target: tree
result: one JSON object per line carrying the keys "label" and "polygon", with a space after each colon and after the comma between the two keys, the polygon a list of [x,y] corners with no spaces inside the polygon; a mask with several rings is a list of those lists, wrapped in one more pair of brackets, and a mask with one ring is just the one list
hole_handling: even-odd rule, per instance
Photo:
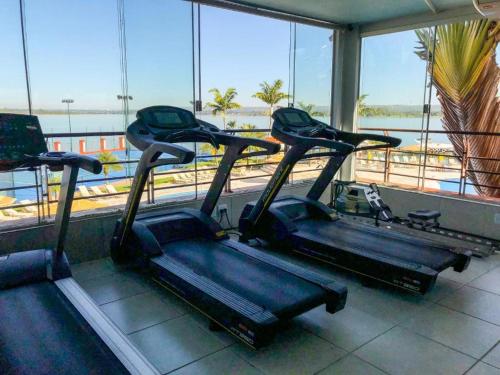
{"label": "tree", "polygon": [[214,96],[213,102],[209,102],[205,105],[212,108],[212,114],[216,116],[219,112],[222,115],[224,127],[224,131],[226,128],[226,115],[227,111],[233,109],[237,109],[241,107],[238,103],[234,102],[235,97],[237,96],[237,92],[235,88],[228,88],[223,96],[219,89],[213,88],[208,91]]}
{"label": "tree", "polygon": [[265,81],[260,84],[261,91],[254,94],[253,97],[257,98],[269,105],[269,127],[271,130],[272,120],[272,115],[274,107],[277,104],[282,100],[287,99],[290,97],[288,94],[281,92],[281,90],[284,82],[280,79],[276,79],[272,85]]}
{"label": "tree", "polygon": [[[500,68],[496,65],[495,52],[500,36],[500,22],[483,19],[452,24],[437,26],[435,45],[433,33],[426,30],[415,30],[420,42],[415,53],[421,58],[435,62],[428,67],[443,112],[442,123],[444,129],[450,131],[498,132],[500,128],[500,101],[497,96],[500,79]],[[476,184],[475,189],[481,195],[500,197],[500,189],[494,186],[500,186],[500,175],[481,173],[475,171],[489,171],[498,172],[498,162],[487,160],[483,158],[497,158],[500,147],[500,137],[492,137],[449,134],[448,137],[453,145],[456,154],[460,158],[465,154],[474,158],[468,159],[467,177]]]}
{"label": "tree", "polygon": [[314,116],[321,117],[325,116],[325,113],[320,111],[316,111],[315,108],[316,107],[312,104],[306,104],[302,102],[298,102],[298,104],[299,108],[308,113],[311,117],[316,117]]}
{"label": "tree", "polygon": [[369,94],[362,94],[364,95],[360,95],[357,101],[357,112],[359,116],[364,117],[365,117],[371,114],[369,112],[369,107],[366,105],[365,101],[368,95]]}
{"label": "tree", "polygon": [[107,179],[109,175],[112,171],[116,171],[117,172],[123,170],[123,166],[120,164],[106,164],[109,163],[115,163],[119,161],[118,157],[117,157],[111,152],[106,151],[99,154],[98,153],[97,159],[103,164],[103,168],[102,171],[106,179]]}

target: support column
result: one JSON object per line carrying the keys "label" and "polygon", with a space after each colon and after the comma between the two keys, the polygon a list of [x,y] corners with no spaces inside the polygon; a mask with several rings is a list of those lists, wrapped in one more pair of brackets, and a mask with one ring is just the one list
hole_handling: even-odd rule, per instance
{"label": "support column", "polygon": [[[361,49],[361,40],[359,30],[356,26],[345,30],[340,30],[336,32],[336,47],[334,77],[334,101],[333,105],[334,111],[334,126],[339,129],[351,132],[355,131],[356,117],[356,106],[359,90],[360,55]],[[344,163],[337,178],[345,180],[350,180],[354,178],[353,159],[351,155]]]}

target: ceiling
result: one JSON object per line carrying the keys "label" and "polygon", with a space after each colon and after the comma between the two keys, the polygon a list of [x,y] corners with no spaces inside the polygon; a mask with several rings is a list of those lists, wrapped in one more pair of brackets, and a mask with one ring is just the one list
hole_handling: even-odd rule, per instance
{"label": "ceiling", "polygon": [[[364,24],[393,19],[401,17],[427,13],[433,16],[433,12],[424,0],[242,0],[229,0],[230,2],[272,10],[286,13],[330,22],[338,24]],[[438,12],[445,11],[472,5],[472,0],[429,0]]]}

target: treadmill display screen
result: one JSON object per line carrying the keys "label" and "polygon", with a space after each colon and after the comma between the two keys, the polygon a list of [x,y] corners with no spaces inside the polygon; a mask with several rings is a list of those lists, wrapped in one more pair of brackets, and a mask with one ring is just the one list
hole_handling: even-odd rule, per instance
{"label": "treadmill display screen", "polygon": [[282,113],[283,118],[285,123],[290,126],[299,127],[303,127],[310,126],[311,122],[308,117],[299,112],[297,112],[287,111]]}
{"label": "treadmill display screen", "polygon": [[285,113],[284,115],[287,121],[288,122],[292,124],[301,124],[303,121],[302,117],[297,113]]}
{"label": "treadmill display screen", "polygon": [[0,114],[0,170],[10,170],[21,164],[27,159],[26,155],[34,156],[48,151],[37,116],[32,116],[13,114]]}
{"label": "treadmill display screen", "polygon": [[180,129],[189,128],[193,127],[196,123],[194,116],[189,112],[185,111],[180,111],[168,110],[157,110],[151,113],[155,121],[151,125],[155,126],[154,127],[166,130],[173,129]]}
{"label": "treadmill display screen", "polygon": [[176,128],[183,123],[178,113],[172,112],[160,111],[162,112],[156,112],[154,115],[158,124],[163,127],[169,128],[172,127]]}

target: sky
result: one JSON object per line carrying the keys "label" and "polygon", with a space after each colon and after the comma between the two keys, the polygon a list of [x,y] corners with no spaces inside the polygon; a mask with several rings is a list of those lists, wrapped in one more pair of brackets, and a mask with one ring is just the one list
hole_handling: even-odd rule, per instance
{"label": "sky", "polygon": [[[121,76],[117,0],[25,0],[29,68],[33,108],[63,109],[62,98],[74,98],[74,109],[119,109],[121,105],[115,96],[121,93]],[[289,92],[290,78],[290,34],[291,26],[288,22],[201,5],[201,86],[203,103],[212,99],[208,89],[235,87],[238,93],[236,101],[244,106],[262,106],[261,102],[252,96],[259,88],[259,83],[279,79],[284,81],[284,91]],[[192,8],[190,2],[178,0],[125,0],[126,44],[129,94],[133,96],[132,109],[154,104],[189,105],[193,94]],[[360,92],[368,95],[367,104],[416,105],[423,103],[425,64],[415,56],[416,37],[412,30],[388,35],[365,38],[363,44]],[[330,96],[332,44],[330,38],[331,30],[297,24],[296,36],[294,88],[296,100],[321,106],[328,105]],[[6,53],[0,54],[0,108],[27,108],[18,0],[0,0],[0,44]]]}

